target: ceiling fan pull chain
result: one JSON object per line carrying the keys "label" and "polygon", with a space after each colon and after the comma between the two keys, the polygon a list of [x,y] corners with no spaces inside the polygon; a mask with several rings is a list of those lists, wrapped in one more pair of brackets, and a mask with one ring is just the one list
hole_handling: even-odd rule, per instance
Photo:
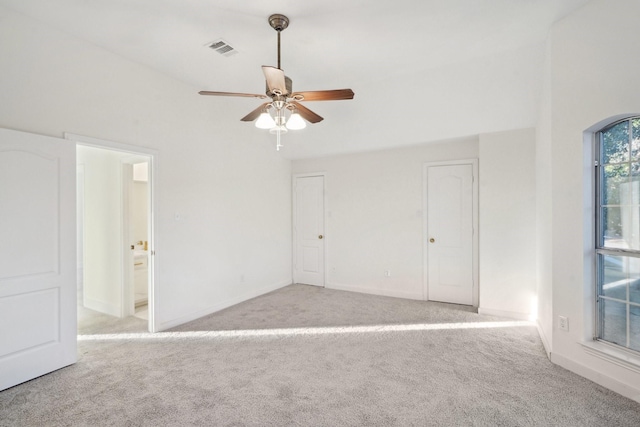
{"label": "ceiling fan pull chain", "polygon": [[280,151],[281,146],[282,148],[281,139],[281,128],[278,124],[277,131],[277,137],[276,151]]}

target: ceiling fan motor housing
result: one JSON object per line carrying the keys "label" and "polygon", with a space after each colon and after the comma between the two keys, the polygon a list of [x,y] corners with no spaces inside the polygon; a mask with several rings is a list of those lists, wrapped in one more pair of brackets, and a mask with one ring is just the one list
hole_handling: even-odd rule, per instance
{"label": "ceiling fan motor housing", "polygon": [[267,96],[272,97],[276,96],[281,95],[287,96],[293,93],[292,88],[292,81],[290,77],[285,76],[285,89],[286,91],[281,94],[276,94],[269,89],[268,83],[267,81],[266,88],[266,92]]}

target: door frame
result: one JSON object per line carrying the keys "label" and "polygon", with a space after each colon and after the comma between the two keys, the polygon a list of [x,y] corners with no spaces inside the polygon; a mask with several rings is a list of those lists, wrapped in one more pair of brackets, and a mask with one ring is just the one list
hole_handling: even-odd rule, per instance
{"label": "door frame", "polygon": [[[149,332],[155,332],[159,331],[159,315],[156,311],[158,279],[156,273],[157,269],[156,250],[159,235],[156,231],[155,219],[157,216],[157,203],[158,185],[157,181],[158,173],[158,160],[159,152],[154,149],[121,143],[70,133],[64,133],[64,138],[75,142],[77,146],[85,146],[110,150],[131,154],[132,157],[137,156],[142,156],[147,158],[149,162],[149,180],[148,184],[149,198],[149,213],[148,236],[150,256],[148,262],[148,284],[149,288],[148,299],[148,328]],[[122,240],[121,244],[123,248],[130,244]],[[121,239],[124,239],[124,233],[121,229]],[[121,206],[121,215],[124,215],[124,213]]]}
{"label": "door frame", "polygon": [[465,165],[471,165],[473,182],[472,187],[472,214],[473,228],[472,245],[473,303],[473,307],[479,307],[479,198],[478,160],[473,158],[448,161],[432,162],[425,162],[423,165],[423,185],[422,189],[423,207],[423,299],[428,301],[428,246],[429,242],[428,217],[428,171],[430,167]]}
{"label": "door frame", "polygon": [[324,232],[323,237],[324,241],[323,246],[323,282],[322,287],[326,287],[327,281],[327,259],[329,240],[330,240],[328,230],[328,208],[326,172],[318,172],[316,173],[297,173],[292,175],[292,183],[291,187],[292,195],[292,263],[292,283],[297,283],[296,272],[295,268],[297,259],[297,237],[295,228],[297,223],[297,203],[296,184],[298,178],[317,177],[323,177],[323,223]]}

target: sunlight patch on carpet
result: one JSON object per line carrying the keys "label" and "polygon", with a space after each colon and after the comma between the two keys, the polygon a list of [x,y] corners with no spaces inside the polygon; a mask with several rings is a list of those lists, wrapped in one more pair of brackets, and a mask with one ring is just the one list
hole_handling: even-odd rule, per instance
{"label": "sunlight patch on carpet", "polygon": [[295,328],[267,329],[240,330],[202,331],[161,332],[157,333],[124,333],[112,334],[78,335],[78,341],[142,340],[199,340],[233,338],[276,337],[322,335],[333,334],[345,334],[378,333],[421,331],[456,330],[467,329],[483,329],[534,326],[534,323],[527,321],[504,321],[500,322],[476,322],[432,324],[410,324],[388,325],[360,326],[333,327]]}

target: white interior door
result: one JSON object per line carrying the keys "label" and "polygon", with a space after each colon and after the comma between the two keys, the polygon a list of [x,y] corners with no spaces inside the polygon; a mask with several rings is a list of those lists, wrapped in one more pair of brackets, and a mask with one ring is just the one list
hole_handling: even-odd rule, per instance
{"label": "white interior door", "polygon": [[320,286],[324,286],[324,176],[311,176],[309,177],[297,177],[294,182],[294,241],[295,245],[294,274],[294,282],[299,283]]}
{"label": "white interior door", "polygon": [[426,238],[428,295],[428,300],[469,305],[474,304],[473,232],[473,164],[453,165],[431,166],[427,168],[427,234]]}
{"label": "white interior door", "polygon": [[64,140],[8,130],[0,128],[0,391],[7,388],[76,362],[76,232],[75,211],[76,185],[75,144]]}
{"label": "white interior door", "polygon": [[123,234],[121,243],[123,256],[122,263],[123,278],[121,292],[121,317],[133,316],[135,314],[134,269],[134,233],[133,231],[134,223],[132,218],[133,214],[133,164],[123,163],[122,166],[122,228]]}

